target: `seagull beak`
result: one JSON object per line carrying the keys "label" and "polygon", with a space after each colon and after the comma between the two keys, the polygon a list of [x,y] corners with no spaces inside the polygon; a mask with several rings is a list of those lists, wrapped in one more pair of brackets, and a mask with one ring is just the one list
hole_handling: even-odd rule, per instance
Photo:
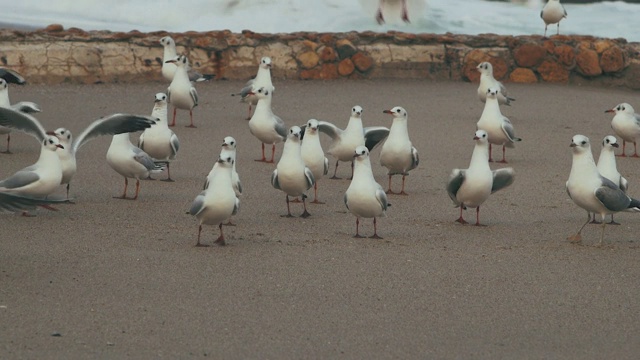
{"label": "seagull beak", "polygon": [[614,143],[610,145],[616,148],[620,147],[619,146],[619,144],[618,143]]}
{"label": "seagull beak", "polygon": [[578,145],[572,142],[570,145],[570,147],[575,147]]}
{"label": "seagull beak", "polygon": [[55,132],[51,131],[48,131],[44,134],[52,136],[56,136]]}
{"label": "seagull beak", "polygon": [[604,111],[606,112],[604,113],[610,113],[615,112],[615,109],[609,109]]}
{"label": "seagull beak", "polygon": [[474,140],[478,140],[481,139],[477,136],[474,136],[473,139]]}
{"label": "seagull beak", "polygon": [[165,61],[165,63],[174,63],[174,65],[177,61],[174,59],[169,60]]}
{"label": "seagull beak", "polygon": [[256,94],[252,91],[250,91],[246,94],[249,95],[254,95]]}
{"label": "seagull beak", "polygon": [[383,113],[390,114],[392,114],[392,111],[390,110],[383,110]]}
{"label": "seagull beak", "polygon": [[56,147],[62,149],[64,149],[64,146],[60,144],[57,144]]}

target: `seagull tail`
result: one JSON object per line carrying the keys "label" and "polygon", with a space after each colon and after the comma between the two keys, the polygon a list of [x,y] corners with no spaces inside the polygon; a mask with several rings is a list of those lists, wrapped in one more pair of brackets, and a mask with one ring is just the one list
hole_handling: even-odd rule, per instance
{"label": "seagull tail", "polygon": [[202,74],[202,76],[195,81],[198,82],[207,81],[213,79],[215,76],[215,74]]}
{"label": "seagull tail", "polygon": [[636,212],[640,212],[640,200],[635,199],[630,197],[631,201],[627,210],[627,211]]}

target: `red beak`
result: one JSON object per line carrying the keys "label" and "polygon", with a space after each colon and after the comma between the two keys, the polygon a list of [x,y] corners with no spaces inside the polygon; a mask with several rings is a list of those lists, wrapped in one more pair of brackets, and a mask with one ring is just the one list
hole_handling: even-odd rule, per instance
{"label": "red beak", "polygon": [[165,61],[165,63],[174,63],[178,62],[174,59],[170,60]]}
{"label": "red beak", "polygon": [[383,110],[383,113],[392,114],[392,111],[390,110]]}
{"label": "red beak", "polygon": [[604,111],[606,112],[604,113],[608,113],[615,112],[615,109],[609,109]]}
{"label": "red beak", "polygon": [[47,135],[54,136],[56,135],[55,132],[51,131],[47,131],[46,134]]}
{"label": "red beak", "polygon": [[480,138],[476,136],[474,136],[473,140],[479,140]]}
{"label": "red beak", "polygon": [[56,147],[61,149],[65,149],[63,148],[65,147],[59,144],[57,144]]}

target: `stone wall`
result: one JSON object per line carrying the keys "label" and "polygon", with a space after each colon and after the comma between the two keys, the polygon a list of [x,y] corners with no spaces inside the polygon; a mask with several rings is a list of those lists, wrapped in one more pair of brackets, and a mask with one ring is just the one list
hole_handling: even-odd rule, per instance
{"label": "stone wall", "polygon": [[586,36],[554,36],[546,39],[539,36],[457,35],[413,34],[397,32],[379,33],[372,32],[261,34],[248,31],[233,33],[228,31],[194,32],[171,34],[164,32],[143,33],[135,31],[124,33],[101,31],[86,32],[76,28],[64,29],[59,25],[51,25],[45,29],[31,32],[0,29],[0,65],[9,67],[23,74],[33,83],[53,83],[66,82],[83,83],[161,81],[162,46],[158,43],[161,36],[172,35],[180,52],[187,54],[194,68],[204,73],[214,73],[218,79],[248,79],[255,74],[261,56],[270,56],[273,61],[272,75],[277,79],[305,79],[420,78],[434,80],[454,80],[477,81],[479,76],[474,66],[483,61],[491,61],[496,78],[513,82],[592,83],[640,89],[640,43],[629,43],[623,39],[605,39]]}

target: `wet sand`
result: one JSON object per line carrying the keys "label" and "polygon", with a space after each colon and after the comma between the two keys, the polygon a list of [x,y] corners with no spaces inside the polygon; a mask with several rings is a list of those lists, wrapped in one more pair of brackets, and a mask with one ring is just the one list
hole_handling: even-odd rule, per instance
{"label": "wet sand", "polygon": [[[564,189],[571,163],[570,140],[575,133],[590,136],[596,157],[603,137],[611,133],[609,108],[626,101],[640,108],[638,92],[591,87],[506,84],[516,103],[503,109],[523,141],[506,153],[517,179],[511,187],[492,195],[479,212],[484,228],[453,223],[459,213],[444,191],[451,169],[468,167],[476,124],[484,106],[476,98],[476,85],[468,83],[384,80],[377,81],[275,82],[274,111],[291,127],[315,117],[345,127],[353,104],[364,107],[364,125],[391,125],[391,117],[381,112],[397,105],[407,108],[412,141],[420,153],[421,165],[407,177],[407,196],[390,195],[391,209],[377,224],[383,240],[354,239],[355,221],[341,200],[349,180],[319,180],[319,197],[326,205],[308,205],[311,218],[282,218],[286,210],[284,194],[272,188],[269,181],[274,165],[254,162],[260,155],[260,143],[248,130],[245,105],[228,95],[242,87],[240,82],[217,81],[197,85],[201,103],[194,111],[196,130],[186,128],[189,113],[180,110],[176,131],[182,146],[171,172],[176,182],[143,181],[138,201],[117,200],[125,181],[104,161],[110,138],[98,138],[81,148],[71,193],[77,204],[60,206],[58,213],[39,209],[32,218],[3,213],[0,245],[0,357],[7,358],[273,358],[635,358],[640,350],[640,295],[638,258],[640,215],[627,213],[615,216],[622,225],[606,227],[605,246],[596,248],[601,228],[590,224],[583,232],[583,245],[570,244],[566,239],[586,220],[586,212],[572,203]],[[167,89],[166,84],[114,85],[11,86],[11,101],[32,100],[44,109],[38,117],[49,130],[65,126],[77,135],[92,119],[116,112],[150,114],[155,93]],[[185,214],[218,155],[222,139],[229,134],[238,141],[238,169],[244,189],[236,227],[226,227],[227,247],[195,248],[198,224],[195,217]],[[32,136],[12,133],[12,155],[0,154],[0,179],[36,161],[40,149]],[[630,194],[639,197],[640,159],[618,159],[619,170],[630,181]],[[379,165],[379,148],[372,152],[373,172],[379,183],[386,187],[386,170]],[[219,234],[215,226],[203,229],[203,242],[211,244]],[[371,219],[360,222],[363,235],[372,235]],[[337,175],[347,177],[351,170],[342,162]],[[300,204],[291,204],[294,214],[302,213]],[[472,222],[476,211],[468,210],[464,216]],[[398,190],[401,178],[394,178],[394,188]]]}

